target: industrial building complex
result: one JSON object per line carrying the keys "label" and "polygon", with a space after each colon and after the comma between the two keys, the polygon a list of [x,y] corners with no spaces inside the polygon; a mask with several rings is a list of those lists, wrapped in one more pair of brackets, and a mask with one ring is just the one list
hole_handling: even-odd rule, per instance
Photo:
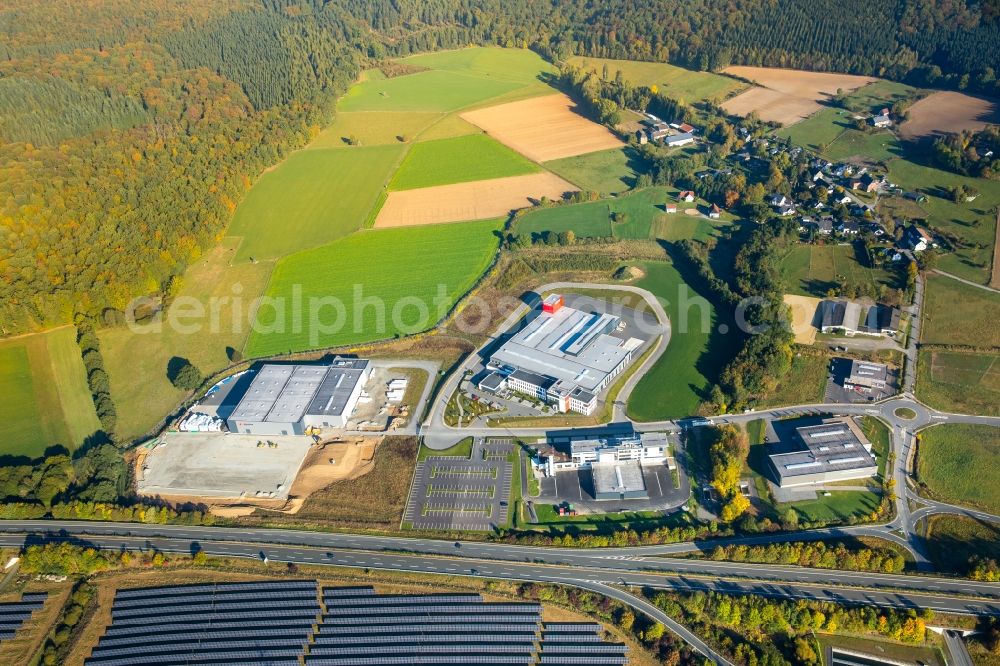
{"label": "industrial building complex", "polygon": [[594,500],[644,499],[649,497],[642,470],[642,465],[666,465],[672,470],[674,464],[670,454],[670,444],[666,433],[655,432],[637,434],[621,437],[612,437],[576,440],[571,443],[569,455],[554,450],[539,458],[538,465],[546,476],[551,476],[561,471],[590,470],[593,480]]}
{"label": "industrial building complex", "polygon": [[492,354],[487,365],[489,372],[478,384],[480,389],[495,392],[506,389],[531,396],[554,406],[561,412],[577,412],[588,415],[595,411],[599,394],[627,367],[635,352],[644,343],[640,339],[614,335],[625,326],[618,316],[607,313],[590,313],[565,306],[561,295],[551,295],[544,300],[541,312]]}
{"label": "industrial building complex", "polygon": [[769,463],[775,475],[775,480],[781,488],[813,485],[832,482],[868,478],[877,475],[877,465],[870,443],[856,423],[849,417],[824,418],[821,423],[796,427],[789,441],[773,445],[769,458]]}
{"label": "industrial building complex", "polygon": [[328,365],[291,365],[265,364],[259,370],[227,420],[229,432],[259,435],[302,435],[311,427],[344,427],[355,407],[371,372],[368,360],[337,357]]}

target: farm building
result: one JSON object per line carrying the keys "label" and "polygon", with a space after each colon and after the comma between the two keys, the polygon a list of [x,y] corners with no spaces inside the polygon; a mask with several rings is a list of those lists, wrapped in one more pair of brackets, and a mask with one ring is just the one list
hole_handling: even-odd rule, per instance
{"label": "farm building", "polygon": [[667,203],[664,207],[665,212],[669,214],[676,214],[678,209],[676,204],[672,203]]}
{"label": "farm building", "polygon": [[721,216],[721,210],[716,204],[712,204],[709,210],[708,217],[712,219],[719,219]]}
{"label": "farm building", "polygon": [[859,331],[871,335],[882,335],[890,337],[897,335],[900,329],[900,323],[901,313],[900,309],[892,306],[878,304],[869,308],[865,318],[865,322],[863,326],[859,327]]}
{"label": "farm building", "polygon": [[877,464],[870,443],[855,422],[850,417],[837,417],[824,420],[819,424],[796,427],[788,441],[773,445],[768,460],[780,488],[811,485],[849,480],[869,478],[877,474]]}
{"label": "farm building", "polygon": [[694,143],[695,139],[694,135],[689,132],[663,137],[662,141],[665,146],[672,147],[678,147]]}
{"label": "farm building", "polygon": [[357,404],[361,392],[370,375],[370,363],[366,360],[337,357],[328,365],[293,365],[265,364],[259,370],[227,421],[230,432],[260,435],[302,435],[310,427],[344,427]]}
{"label": "farm building", "polygon": [[536,317],[515,334],[492,355],[487,365],[491,373],[478,385],[485,390],[494,386],[499,390],[506,388],[529,395],[557,407],[560,412],[572,411],[590,415],[596,409],[598,393],[605,389],[614,377],[621,373],[632,359],[634,353],[642,344],[642,340],[613,335],[622,323],[618,316],[605,313],[590,313],[564,306],[561,296],[553,295],[546,299]]}
{"label": "farm building", "polygon": [[686,191],[681,191],[678,195],[678,200],[686,202],[695,202],[696,194],[692,191],[688,190]]}
{"label": "farm building", "polygon": [[840,332],[850,336],[856,334],[860,320],[861,305],[852,301],[842,300],[824,300],[819,305],[820,330],[824,333]]}

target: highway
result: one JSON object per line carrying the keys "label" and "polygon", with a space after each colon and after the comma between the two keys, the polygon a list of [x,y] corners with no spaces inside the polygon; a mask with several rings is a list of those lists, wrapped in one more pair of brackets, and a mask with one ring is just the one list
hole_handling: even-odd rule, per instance
{"label": "highway", "polygon": [[[562,549],[479,542],[447,542],[430,539],[334,534],[292,530],[244,530],[229,528],[62,521],[3,521],[0,525],[0,539],[5,546],[52,540],[74,540],[104,548],[155,548],[171,552],[193,552],[203,549],[208,555],[257,556],[263,551],[271,560],[421,571],[469,576],[472,569],[490,577],[559,581],[562,574],[566,581],[595,580],[681,589],[710,589],[751,592],[768,595],[831,599],[840,598],[895,607],[927,607],[954,612],[994,612],[1000,609],[1000,584],[953,578],[846,571],[657,556],[662,546],[645,546],[623,549]],[[971,610],[985,600],[989,606]]]}

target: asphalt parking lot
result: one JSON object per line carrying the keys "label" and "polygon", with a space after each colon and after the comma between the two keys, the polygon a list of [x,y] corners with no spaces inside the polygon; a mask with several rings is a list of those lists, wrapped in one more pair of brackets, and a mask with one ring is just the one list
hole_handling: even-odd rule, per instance
{"label": "asphalt parking lot", "polygon": [[513,440],[478,438],[474,443],[470,458],[447,456],[433,456],[417,463],[404,518],[415,529],[489,531],[505,525],[508,521],[513,464],[509,461],[515,450]]}

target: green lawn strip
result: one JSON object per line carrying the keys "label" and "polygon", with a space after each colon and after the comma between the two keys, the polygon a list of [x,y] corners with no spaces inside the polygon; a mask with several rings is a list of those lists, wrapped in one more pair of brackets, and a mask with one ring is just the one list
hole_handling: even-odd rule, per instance
{"label": "green lawn strip", "polygon": [[[927,214],[927,226],[945,235],[952,235],[960,239],[960,245],[942,251],[937,268],[984,285],[989,280],[996,225],[993,209],[1000,204],[1000,182],[963,176],[942,170],[924,166],[902,159],[892,159],[889,164],[889,179],[908,191],[918,191],[927,196],[927,200],[918,204]],[[956,203],[950,199],[950,188],[960,185],[971,186],[980,192],[975,201]]]}
{"label": "green lawn strip", "polygon": [[878,474],[884,478],[888,455],[891,449],[891,432],[887,424],[877,417],[871,416],[864,416],[861,420],[861,425],[862,431],[872,445],[872,449],[878,464]]}
{"label": "green lawn strip", "polygon": [[695,413],[711,385],[710,377],[715,377],[730,355],[732,342],[729,336],[718,332],[719,316],[712,305],[689,288],[675,266],[664,262],[646,262],[639,265],[647,274],[634,284],[653,293],[662,303],[670,321],[672,329],[669,343],[660,359],[641,379],[629,397],[627,411],[630,417],[638,421],[653,421],[688,416]]}
{"label": "green lawn strip", "polygon": [[733,78],[708,72],[700,72],[686,69],[666,63],[619,60],[574,56],[569,59],[570,63],[584,69],[597,72],[600,76],[606,64],[609,78],[614,79],[620,70],[623,79],[635,85],[656,86],[659,92],[672,98],[690,102],[722,100],[736,91],[746,88],[747,84]]}
{"label": "green lawn strip", "polygon": [[228,234],[243,239],[234,261],[276,259],[298,251],[326,244],[361,228],[405,149],[403,145],[387,145],[347,150],[306,150],[293,153],[283,162],[260,178],[237,209]]}
{"label": "green lawn strip", "polygon": [[432,449],[423,444],[419,447],[417,458],[417,462],[422,461],[430,457],[437,456],[441,457],[445,456],[452,457],[470,458],[474,441],[473,437],[465,437],[460,440],[454,445],[446,449],[440,450]]}
{"label": "green lawn strip", "polygon": [[523,156],[484,134],[473,134],[464,136],[417,143],[411,148],[390,182],[389,190],[403,190],[537,173],[541,171],[540,167]]}
{"label": "green lawn strip", "polygon": [[645,170],[645,166],[634,148],[624,147],[554,160],[543,164],[546,168],[579,187],[582,191],[595,191],[603,195],[620,194],[634,186],[637,175]]}
{"label": "green lawn strip", "polygon": [[918,355],[916,394],[928,405],[939,410],[970,414],[1000,415],[1000,354],[921,349]]}
{"label": "green lawn strip", "polygon": [[[263,307],[257,317],[258,325],[247,342],[247,357],[254,357],[364,343],[423,331],[437,323],[488,267],[495,254],[502,220],[362,231],[329,244],[286,257],[276,265],[266,294],[287,306]],[[298,319],[295,314],[297,294],[302,294]]]}
{"label": "green lawn strip", "polygon": [[521,82],[500,80],[453,71],[431,70],[382,80],[363,81],[351,87],[338,104],[338,109],[344,112],[367,111],[425,112],[445,112],[452,111],[511,92],[526,85]]}
{"label": "green lawn strip", "polygon": [[932,274],[927,277],[924,297],[921,342],[925,344],[966,345],[985,348],[1000,347],[1000,329],[997,325],[997,315],[1000,311],[1000,294],[970,286],[948,277]]}
{"label": "green lawn strip", "polygon": [[1000,457],[1000,428],[986,425],[960,424],[943,424],[920,431],[917,462],[917,478],[932,497],[948,502],[974,506],[993,513],[1000,513],[1000,467],[995,463]]}

